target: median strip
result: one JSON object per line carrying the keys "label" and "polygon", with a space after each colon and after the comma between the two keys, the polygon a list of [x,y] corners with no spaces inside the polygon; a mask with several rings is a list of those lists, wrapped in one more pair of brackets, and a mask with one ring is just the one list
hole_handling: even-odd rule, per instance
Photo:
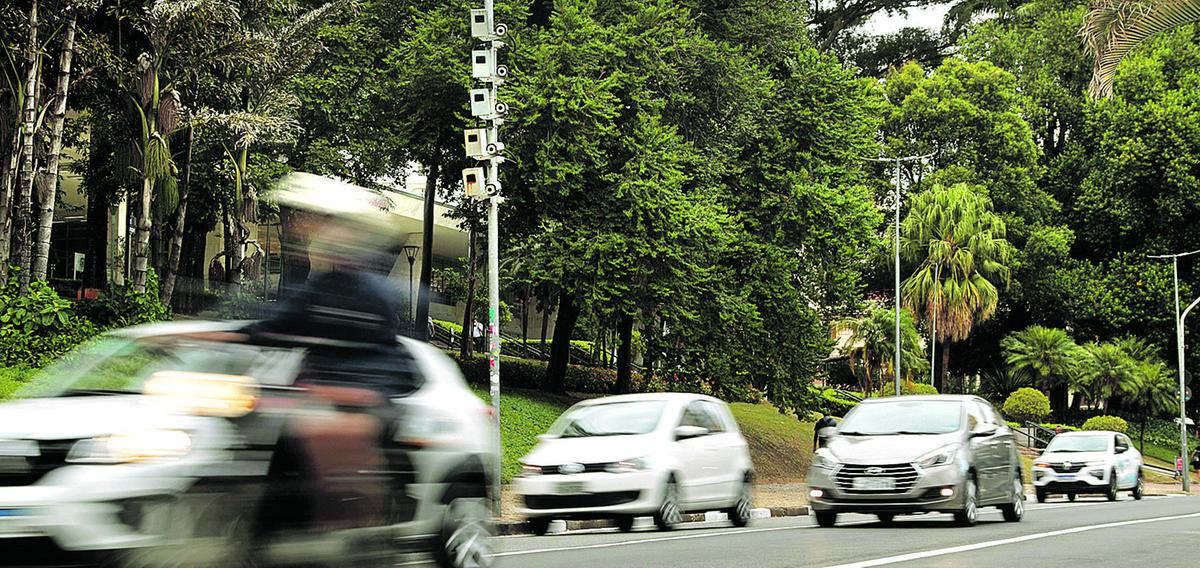
{"label": "median strip", "polygon": [[[578,520],[560,521],[554,524],[551,529],[552,533],[581,530],[589,530],[616,527],[612,521],[604,519],[597,520]],[[797,506],[795,507],[783,507],[761,508],[752,509],[751,518],[758,519],[776,517],[793,517],[806,516],[810,513],[808,506]],[[495,524],[495,533],[500,536],[511,536],[531,533],[529,525],[526,521],[502,521]],[[724,513],[716,512],[692,513],[683,515],[683,522],[716,522],[729,520]]]}

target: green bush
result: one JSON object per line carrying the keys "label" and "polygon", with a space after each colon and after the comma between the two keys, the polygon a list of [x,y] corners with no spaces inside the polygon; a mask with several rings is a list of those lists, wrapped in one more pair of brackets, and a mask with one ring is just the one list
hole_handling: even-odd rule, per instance
{"label": "green bush", "polygon": [[1017,390],[1010,395],[1003,405],[1002,411],[1005,415],[1013,418],[1022,423],[1026,421],[1040,422],[1050,415],[1051,411],[1049,399],[1044,393],[1035,389],[1025,387]]}
{"label": "green bush", "polygon": [[1114,416],[1095,416],[1087,420],[1082,426],[1082,430],[1087,431],[1113,431],[1123,433],[1127,432],[1128,428],[1128,423],[1122,418]]}
{"label": "green bush", "polygon": [[857,402],[841,398],[836,390],[828,388],[823,389],[813,386],[809,386],[809,393],[813,397],[812,406],[814,410],[824,415],[839,416],[843,416],[851,409],[858,404]]}
{"label": "green bush", "polygon": [[13,270],[7,285],[0,293],[0,366],[39,368],[53,361],[100,331],[95,325],[75,313],[71,302],[60,297],[45,281],[32,281],[25,295],[18,294],[18,272]]}
{"label": "green bush", "polygon": [[76,312],[102,329],[119,328],[145,323],[167,320],[171,317],[170,309],[160,301],[158,276],[153,269],[148,269],[146,277],[146,290],[142,293],[137,292],[131,284],[120,286],[112,285],[95,299],[78,302],[75,307]]}

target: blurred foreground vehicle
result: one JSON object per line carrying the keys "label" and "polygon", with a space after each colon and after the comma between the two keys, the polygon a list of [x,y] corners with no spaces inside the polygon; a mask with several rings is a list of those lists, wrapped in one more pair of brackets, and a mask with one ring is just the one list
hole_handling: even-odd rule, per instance
{"label": "blurred foreground vehicle", "polygon": [[133,566],[394,565],[398,552],[431,552],[442,567],[489,565],[488,476],[496,458],[488,409],[469,391],[454,362],[430,346],[404,338],[391,345],[366,346],[313,338],[255,335],[245,323],[164,323],[121,331],[84,347],[42,373],[16,401],[0,405],[0,563],[16,565],[67,560]]}
{"label": "blurred foreground vehicle", "polygon": [[735,526],[744,526],[750,521],[753,469],[747,445],[726,403],[701,395],[663,393],[616,396],[583,401],[567,410],[522,462],[524,471],[514,482],[524,502],[520,512],[527,516],[535,534],[545,534],[552,519],[612,518],[623,532],[632,531],[636,516],[652,516],[658,528],[668,530],[682,522],[682,512],[724,509]]}
{"label": "blurred foreground vehicle", "polygon": [[1109,431],[1090,431],[1086,432],[1069,432],[1056,435],[1039,458],[1035,461],[1033,471],[1035,491],[1038,502],[1044,502],[1049,494],[1064,494],[1073,502],[1077,494],[1104,494],[1111,501],[1117,500],[1119,491],[1129,490],[1134,498],[1139,500],[1143,497],[1144,485],[1142,472],[1143,458],[1125,434]]}
{"label": "blurred foreground vehicle", "polygon": [[908,396],[867,399],[850,411],[835,432],[827,432],[829,444],[815,453],[809,475],[810,503],[820,527],[833,527],[840,512],[874,513],[885,523],[891,522],[898,513],[951,512],[959,524],[970,526],[976,524],[979,506],[999,506],[1006,521],[1020,521],[1024,513],[1024,494],[1020,463],[1011,430],[988,402],[975,396]]}

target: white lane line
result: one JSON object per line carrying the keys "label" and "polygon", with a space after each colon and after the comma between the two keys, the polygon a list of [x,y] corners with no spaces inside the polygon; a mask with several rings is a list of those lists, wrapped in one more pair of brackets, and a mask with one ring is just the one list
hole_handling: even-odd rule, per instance
{"label": "white lane line", "polygon": [[1017,537],[925,551],[833,566],[829,568],[868,568],[935,557],[1036,540],[1103,529],[1142,524],[1200,517],[1200,513],[1187,514],[1117,522],[1077,527],[1044,533],[1039,533]]}

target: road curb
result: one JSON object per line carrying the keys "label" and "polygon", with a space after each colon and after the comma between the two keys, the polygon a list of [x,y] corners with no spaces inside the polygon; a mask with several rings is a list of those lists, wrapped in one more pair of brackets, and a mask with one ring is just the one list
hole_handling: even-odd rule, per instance
{"label": "road curb", "polygon": [[[551,533],[570,531],[608,528],[616,526],[611,520],[600,520],[581,520],[559,521],[553,522],[550,528]],[[752,510],[751,518],[756,519],[772,517],[796,517],[809,515],[809,507],[805,506],[791,507],[757,508]],[[495,534],[499,536],[506,536],[530,534],[530,529],[527,521],[501,521],[494,524]],[[728,520],[724,513],[692,513],[683,515],[683,522],[708,522]]]}

